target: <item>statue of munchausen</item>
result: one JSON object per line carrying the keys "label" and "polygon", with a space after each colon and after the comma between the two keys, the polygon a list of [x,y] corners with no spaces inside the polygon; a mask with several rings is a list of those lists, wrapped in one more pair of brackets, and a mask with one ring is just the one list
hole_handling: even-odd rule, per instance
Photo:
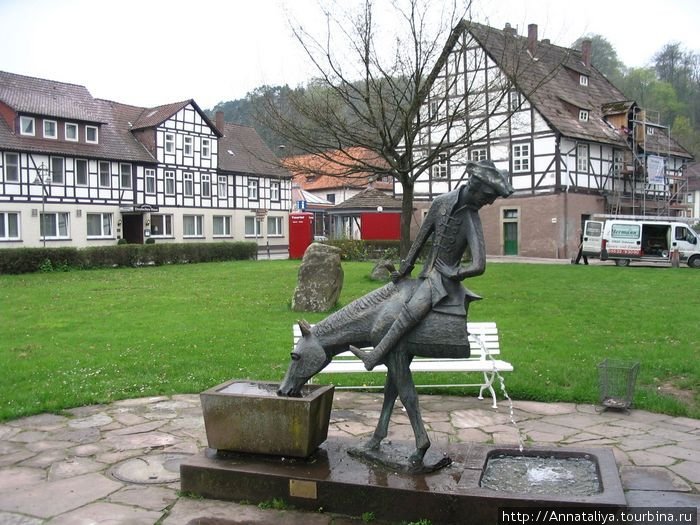
{"label": "statue of munchausen", "polygon": [[[384,392],[384,401],[378,424],[371,439],[361,447],[350,450],[352,454],[397,468],[404,468],[393,462],[383,461],[380,445],[386,435],[395,400],[398,396],[405,407],[415,435],[416,448],[405,469],[414,472],[433,470],[450,463],[446,457],[439,464],[427,466],[422,461],[430,443],[421,418],[417,394],[410,369],[410,363],[414,356],[455,358],[468,357],[470,352],[465,319],[470,301],[481,298],[462,286],[463,279],[485,272],[485,243],[478,211],[485,205],[493,203],[498,197],[507,197],[514,192],[506,172],[497,169],[491,161],[468,162],[466,170],[470,176],[466,183],[434,200],[414,242],[398,271],[392,274],[392,282],[352,302],[312,327],[305,321],[299,321],[302,335],[291,355],[292,360],[279,390],[279,395],[298,395],[303,385],[330,362],[335,355],[349,350],[362,360],[369,371],[382,362],[388,369]],[[430,239],[433,243],[418,279],[409,278],[422,248]],[[466,266],[460,261],[468,248],[471,255]],[[358,348],[372,346],[373,350],[363,351]]]}

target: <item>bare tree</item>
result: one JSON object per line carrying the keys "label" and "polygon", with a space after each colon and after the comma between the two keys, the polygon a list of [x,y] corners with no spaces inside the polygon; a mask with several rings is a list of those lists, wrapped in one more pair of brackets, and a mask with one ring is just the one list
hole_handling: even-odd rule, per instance
{"label": "bare tree", "polygon": [[[329,175],[349,177],[370,173],[380,177],[390,175],[400,184],[402,192],[401,255],[409,250],[415,181],[433,167],[461,156],[473,141],[505,124],[514,109],[508,98],[518,71],[518,53],[508,47],[523,46],[522,39],[515,38],[499,48],[504,73],[491,78],[487,86],[479,75],[462,75],[466,62],[466,32],[472,25],[467,19],[470,3],[449,3],[426,0],[396,0],[381,8],[391,10],[392,28],[382,27],[376,15],[379,7],[370,0],[365,0],[360,12],[348,12],[335,4],[324,12],[327,24],[322,38],[300,27],[294,27],[294,33],[319,75],[303,90],[298,90],[290,97],[291,107],[278,104],[274,97],[267,98],[259,118],[286,140],[288,151],[313,154],[335,165]],[[374,156],[355,154],[362,148],[376,152]],[[302,173],[307,165],[287,166]],[[313,170],[318,175],[322,163],[314,163]],[[468,97],[467,92],[489,95]]]}

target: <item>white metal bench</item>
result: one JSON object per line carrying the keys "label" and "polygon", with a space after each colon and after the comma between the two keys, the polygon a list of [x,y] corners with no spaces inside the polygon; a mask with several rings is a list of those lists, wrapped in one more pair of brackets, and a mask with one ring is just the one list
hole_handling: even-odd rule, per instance
{"label": "white metal bench", "polygon": [[[427,372],[438,373],[442,372],[459,373],[479,372],[483,374],[483,380],[476,383],[430,384],[416,384],[416,388],[439,387],[467,387],[480,386],[478,399],[483,399],[483,391],[488,388],[493,401],[492,407],[497,408],[496,394],[493,385],[498,373],[513,371],[513,367],[509,362],[494,358],[500,354],[500,345],[497,327],[495,322],[469,322],[467,324],[471,354],[469,358],[431,358],[415,357],[410,365],[412,372]],[[362,361],[349,352],[344,352],[334,357],[333,361],[318,373],[334,374],[351,373],[386,373],[387,369],[384,365],[378,365],[370,372],[365,369]],[[366,385],[335,387],[347,389],[380,389],[384,386]],[[293,324],[293,331],[294,347],[301,336],[299,325]]]}

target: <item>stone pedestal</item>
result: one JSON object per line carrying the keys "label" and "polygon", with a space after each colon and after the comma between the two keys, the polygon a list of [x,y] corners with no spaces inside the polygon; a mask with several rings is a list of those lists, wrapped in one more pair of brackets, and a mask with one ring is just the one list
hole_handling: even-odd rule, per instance
{"label": "stone pedestal", "polygon": [[[572,507],[612,511],[624,507],[626,503],[612,451],[608,449],[532,449],[544,454],[566,455],[568,450],[574,454],[584,454],[597,463],[602,492],[587,496],[569,496],[531,495],[491,490],[480,486],[482,473],[489,456],[506,451],[517,453],[515,449],[477,444],[451,444],[445,452],[454,460],[451,466],[430,474],[415,474],[399,473],[361,461],[348,455],[348,448],[359,445],[356,440],[329,438],[310,458],[294,460],[261,455],[237,454],[222,456],[211,450],[181,463],[181,487],[183,491],[207,498],[257,503],[277,498],[300,509],[317,510],[322,507],[326,511],[358,516],[365,512],[372,512],[378,519],[414,521],[428,519],[435,523],[472,523],[497,524],[501,508],[555,508]],[[407,455],[413,450],[413,442],[393,442],[382,446]],[[442,456],[430,448],[426,460],[432,463]]]}

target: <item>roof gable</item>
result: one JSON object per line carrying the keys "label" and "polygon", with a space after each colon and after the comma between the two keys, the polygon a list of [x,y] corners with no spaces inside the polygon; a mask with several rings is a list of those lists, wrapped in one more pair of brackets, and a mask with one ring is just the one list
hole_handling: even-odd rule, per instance
{"label": "roof gable", "polygon": [[185,108],[191,105],[192,107],[217,136],[223,136],[215,125],[196,103],[193,99],[187,100],[144,109],[137,119],[133,123],[132,129],[137,130],[156,127],[159,126]]}
{"label": "roof gable", "polygon": [[[626,96],[592,66],[585,64],[579,51],[554,45],[546,41],[531,41],[526,37],[515,35],[512,31],[500,30],[472,22],[468,27],[468,32],[509,77],[551,127],[567,137],[625,145],[625,136],[605,121],[604,107],[614,102],[625,100]],[[587,121],[579,120],[577,112],[572,111],[573,107],[591,112]],[[580,84],[580,74],[588,77],[586,86]]]}

